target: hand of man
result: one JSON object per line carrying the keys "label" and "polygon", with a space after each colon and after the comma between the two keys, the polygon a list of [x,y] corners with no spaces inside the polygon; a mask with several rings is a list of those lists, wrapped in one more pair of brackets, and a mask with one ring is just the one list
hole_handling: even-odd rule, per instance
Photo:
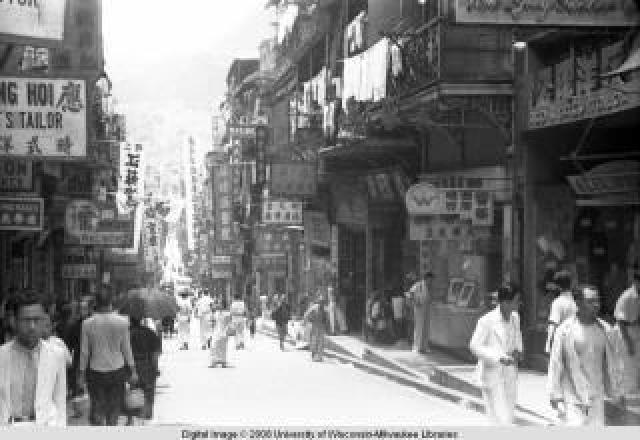
{"label": "hand of man", "polygon": [[76,383],[76,384],[78,388],[83,393],[86,387],[86,382],[85,377],[83,373],[81,373],[77,376]]}
{"label": "hand of man", "polygon": [[139,378],[136,371],[134,370],[133,370],[129,379],[129,383],[133,385],[137,384],[139,380]]}

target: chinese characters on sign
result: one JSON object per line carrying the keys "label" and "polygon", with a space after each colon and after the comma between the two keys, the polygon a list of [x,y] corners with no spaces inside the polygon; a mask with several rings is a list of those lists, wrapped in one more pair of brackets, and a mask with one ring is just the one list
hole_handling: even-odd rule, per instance
{"label": "chinese characters on sign", "polygon": [[66,0],[7,0],[5,1],[0,1],[0,36],[4,34],[8,35],[15,40],[15,37],[21,37],[51,40],[61,40],[64,38],[65,8]]}
{"label": "chinese characters on sign", "polygon": [[263,185],[266,181],[266,148],[268,141],[268,132],[267,127],[263,126],[257,126],[256,129],[256,179],[258,185]]}
{"label": "chinese characters on sign", "polygon": [[0,192],[25,191],[33,191],[32,165],[31,161],[24,159],[7,159],[5,160],[0,160]]}
{"label": "chinese characters on sign", "polygon": [[25,156],[69,158],[86,156],[87,144],[86,84],[84,80],[23,78],[11,77],[0,77],[0,156]]}
{"label": "chinese characters on sign", "polygon": [[63,279],[96,279],[97,275],[97,269],[96,264],[64,264],[61,269],[61,275]]}
{"label": "chinese characters on sign", "polygon": [[154,218],[146,218],[144,222],[145,227],[144,230],[144,245],[143,247],[146,272],[154,271],[159,263],[161,252],[160,253],[159,234],[159,229],[161,226],[158,220]]}
{"label": "chinese characters on sign", "polygon": [[72,245],[90,245],[127,248],[133,245],[134,233],[134,219],[126,220],[117,219],[114,212],[116,207],[102,208],[96,203],[86,200],[72,200],[67,206],[65,214],[65,244]]}
{"label": "chinese characters on sign", "polygon": [[302,202],[280,201],[266,201],[263,205],[263,222],[267,224],[298,224],[302,223]]}
{"label": "chinese characters on sign", "polygon": [[121,181],[120,180],[122,202],[125,206],[124,211],[129,210],[137,205],[142,194],[142,189],[143,185],[142,178],[142,167],[141,163],[142,159],[143,147],[139,142],[134,145],[128,142],[123,142],[121,145],[120,159]]}
{"label": "chinese characters on sign", "polygon": [[44,202],[42,198],[0,198],[0,230],[42,231],[44,222]]}
{"label": "chinese characters on sign", "polygon": [[271,193],[275,195],[286,196],[304,196],[311,197],[316,193],[317,187],[317,171],[315,162],[289,162],[285,163],[271,163],[271,177],[270,179]]}
{"label": "chinese characters on sign", "polygon": [[217,208],[215,212],[216,216],[215,223],[216,221],[215,238],[219,241],[230,241],[233,239],[231,214],[232,210],[232,184],[231,166],[227,164],[222,164],[214,167],[214,189],[216,197],[216,204]]}

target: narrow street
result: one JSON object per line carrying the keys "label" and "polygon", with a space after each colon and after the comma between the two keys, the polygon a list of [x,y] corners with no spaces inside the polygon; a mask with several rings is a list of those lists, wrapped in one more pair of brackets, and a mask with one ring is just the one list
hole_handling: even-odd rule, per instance
{"label": "narrow street", "polygon": [[316,425],[369,426],[373,424],[389,426],[456,426],[460,425],[483,426],[487,424],[483,415],[418,392],[412,389],[366,373],[330,358],[323,363],[311,363],[308,351],[297,351],[290,347],[281,353],[276,340],[260,334],[250,341],[246,350],[237,352],[230,343],[229,352],[230,369],[208,368],[208,352],[201,349],[197,343],[197,329],[193,327],[192,342],[188,351],[178,350],[177,339],[165,339],[160,365],[161,373],[158,384],[154,418],[150,424],[159,425],[187,424],[191,425],[242,426],[307,426],[310,419]]}

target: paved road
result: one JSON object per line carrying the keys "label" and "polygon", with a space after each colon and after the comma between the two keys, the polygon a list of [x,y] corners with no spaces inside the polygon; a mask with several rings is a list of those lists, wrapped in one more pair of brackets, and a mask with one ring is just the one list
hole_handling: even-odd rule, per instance
{"label": "paved road", "polygon": [[245,350],[236,351],[231,344],[229,350],[230,369],[208,368],[208,352],[201,350],[197,341],[197,328],[193,326],[191,350],[179,351],[175,340],[166,340],[160,367],[161,371],[153,424],[176,424],[230,426],[381,426],[487,425],[483,415],[365,372],[335,360],[328,360],[323,363],[311,363],[309,351],[298,351],[291,348],[284,352],[280,351],[275,340],[258,334]]}

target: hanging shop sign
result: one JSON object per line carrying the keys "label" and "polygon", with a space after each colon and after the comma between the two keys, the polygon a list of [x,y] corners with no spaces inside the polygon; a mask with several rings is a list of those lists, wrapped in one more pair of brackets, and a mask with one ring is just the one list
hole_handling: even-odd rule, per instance
{"label": "hanging shop sign", "polygon": [[263,185],[266,181],[266,150],[268,142],[268,128],[265,126],[257,126],[256,129],[256,137],[255,135],[256,143],[256,181],[258,185]]}
{"label": "hanging shop sign", "polygon": [[24,159],[0,159],[0,192],[33,191],[33,176],[32,161]]}
{"label": "hanging shop sign", "polygon": [[496,2],[491,0],[455,0],[455,20],[459,23],[467,23],[501,25],[566,26],[633,26],[638,21],[638,13],[633,3],[625,0],[598,0],[590,2],[550,2],[543,0],[509,0]]}
{"label": "hanging shop sign", "polygon": [[331,228],[326,213],[322,212],[308,211],[305,214],[305,229],[310,235],[310,241],[312,245],[330,248],[331,244]]}
{"label": "hanging shop sign", "polygon": [[43,231],[44,219],[44,199],[40,198],[0,198],[0,230]]}
{"label": "hanging shop sign", "polygon": [[420,183],[410,187],[406,194],[405,200],[407,211],[409,215],[436,215],[441,213],[444,211],[443,200],[443,194],[439,189],[428,183]]}
{"label": "hanging shop sign", "polygon": [[68,158],[85,157],[87,152],[87,90],[85,81],[78,79],[58,79],[23,77],[0,77],[0,156],[23,156],[49,158]]}
{"label": "hanging shop sign", "polygon": [[119,193],[119,208],[121,212],[130,212],[138,203],[143,195],[144,185],[143,148],[142,144],[138,143],[122,142],[120,145],[120,170]]}
{"label": "hanging shop sign", "polygon": [[266,201],[263,205],[263,215],[262,219],[265,224],[301,224],[303,220],[302,215],[302,202],[280,201]]}
{"label": "hanging shop sign", "polygon": [[61,268],[61,277],[64,279],[96,279],[97,275],[97,268],[96,264],[64,264]]}
{"label": "hanging shop sign", "polygon": [[232,257],[229,255],[215,255],[211,257],[210,262],[213,264],[231,264],[232,262]]}
{"label": "hanging shop sign", "polygon": [[615,193],[640,193],[640,171],[633,173],[611,174],[589,175],[576,175],[566,177],[576,194],[584,196],[590,196]]}
{"label": "hanging shop sign", "polygon": [[101,207],[95,202],[87,200],[73,200],[66,206],[65,217],[65,245],[89,245],[126,248],[133,246],[134,242],[134,219],[122,219],[118,216],[116,207]]}
{"label": "hanging shop sign", "polygon": [[279,196],[310,197],[315,195],[317,191],[317,163],[313,162],[291,161],[292,162],[274,163],[271,164],[270,183],[271,194]]}
{"label": "hanging shop sign", "polygon": [[16,42],[16,37],[25,38],[26,43],[30,39],[55,40],[59,41],[64,39],[65,12],[66,0],[6,0],[0,2],[0,41]]}
{"label": "hanging shop sign", "polygon": [[352,224],[363,225],[367,224],[368,208],[366,190],[360,187],[354,188],[353,185],[339,184],[332,188],[332,192],[334,196],[336,209],[335,214],[337,223],[346,224]]}

